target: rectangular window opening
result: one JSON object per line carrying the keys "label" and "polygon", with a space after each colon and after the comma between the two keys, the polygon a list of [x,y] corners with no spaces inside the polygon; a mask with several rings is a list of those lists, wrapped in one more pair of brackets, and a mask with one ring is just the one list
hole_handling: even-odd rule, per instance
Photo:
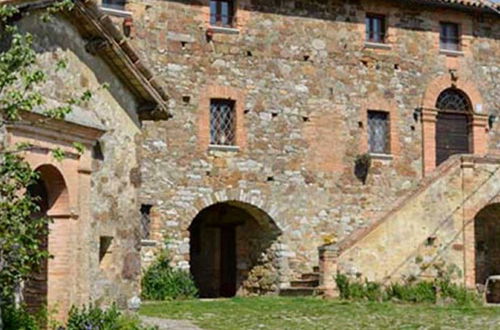
{"label": "rectangular window opening", "polygon": [[390,154],[390,149],[389,122],[389,113],[382,111],[368,110],[368,130],[369,152],[377,154]]}
{"label": "rectangular window opening", "polygon": [[455,23],[441,22],[440,25],[440,48],[444,50],[459,51],[460,49],[460,44],[459,25]]}
{"label": "rectangular window opening", "polygon": [[125,10],[126,0],[102,0],[102,7],[105,8],[113,9],[118,10]]}
{"label": "rectangular window opening", "polygon": [[235,102],[234,100],[222,99],[212,99],[210,103],[210,145],[229,146],[235,146],[236,142],[236,125]]}
{"label": "rectangular window opening", "polygon": [[113,238],[112,236],[100,236],[99,249],[99,262],[103,262],[102,261],[106,255],[106,254],[110,253],[110,248]]}
{"label": "rectangular window opening", "polygon": [[214,26],[233,27],[235,20],[235,7],[234,0],[210,0],[210,24]]}
{"label": "rectangular window opening", "polygon": [[385,16],[381,15],[368,14],[365,19],[366,31],[366,41],[376,43],[384,43],[386,35],[386,29]]}
{"label": "rectangular window opening", "polygon": [[141,219],[141,239],[144,240],[149,240],[150,238],[151,222],[151,213],[152,205],[143,204],[140,209]]}

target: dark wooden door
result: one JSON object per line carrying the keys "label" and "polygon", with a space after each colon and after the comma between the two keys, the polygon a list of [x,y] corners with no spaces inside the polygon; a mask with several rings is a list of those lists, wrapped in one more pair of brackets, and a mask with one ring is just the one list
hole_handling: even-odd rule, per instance
{"label": "dark wooden door", "polygon": [[436,165],[439,165],[446,160],[453,154],[470,153],[469,138],[469,123],[468,116],[462,113],[446,112],[439,112],[437,116],[436,131]]}
{"label": "dark wooden door", "polygon": [[220,244],[221,257],[220,260],[220,280],[221,278],[220,287],[220,296],[225,297],[233,297],[236,293],[236,226],[225,226],[221,227]]}
{"label": "dark wooden door", "polygon": [[[23,293],[24,302],[29,312],[34,313],[38,312],[47,305],[48,289],[48,260],[46,259],[40,263],[38,270],[30,275],[29,279],[24,282]],[[49,208],[48,195],[45,185],[41,179],[37,183],[28,187],[28,193],[33,197],[37,199],[36,202],[38,204],[39,210],[30,216],[34,219],[48,216],[46,215]],[[44,234],[40,238],[40,250],[48,250],[48,234]]]}

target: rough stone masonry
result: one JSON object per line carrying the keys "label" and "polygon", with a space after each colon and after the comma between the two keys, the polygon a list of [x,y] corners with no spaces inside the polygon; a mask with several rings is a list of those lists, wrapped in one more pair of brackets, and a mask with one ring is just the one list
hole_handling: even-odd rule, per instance
{"label": "rough stone masonry", "polygon": [[[132,13],[133,25],[131,37],[147,63],[168,87],[173,120],[158,122],[145,122],[140,146],[142,183],[141,202],[152,206],[151,238],[169,250],[176,266],[188,269],[198,252],[210,259],[205,276],[220,284],[236,285],[237,294],[278,291],[301,273],[311,271],[318,261],[317,248],[328,240],[342,240],[358,229],[367,226],[390,211],[397,199],[411,191],[436,167],[434,134],[436,118],[426,104],[434,109],[439,93],[449,88],[459,88],[470,101],[470,119],[477,123],[469,132],[470,152],[477,154],[499,154],[500,130],[495,120],[500,106],[500,18],[483,7],[446,1],[374,1],[366,0],[284,1],[237,0],[233,27],[211,26],[209,1],[147,1],[127,2],[126,9]],[[383,155],[373,154],[367,182],[361,182],[354,173],[356,157],[370,151],[368,110],[385,112],[389,121],[389,147]],[[236,143],[230,148],[211,145],[210,103],[215,99],[234,100]],[[459,50],[455,52],[440,50],[440,31],[442,20],[458,24],[460,33]],[[365,20],[369,14],[383,15],[386,27],[384,43],[366,42]],[[233,218],[222,224],[204,214],[220,212],[216,219]],[[145,266],[152,258],[153,250],[142,250]],[[233,279],[223,278],[235,266]],[[233,257],[222,251],[226,249],[236,249]],[[204,225],[192,226],[195,219]],[[272,244],[259,244],[270,239]],[[246,216],[236,216],[242,210]]]}

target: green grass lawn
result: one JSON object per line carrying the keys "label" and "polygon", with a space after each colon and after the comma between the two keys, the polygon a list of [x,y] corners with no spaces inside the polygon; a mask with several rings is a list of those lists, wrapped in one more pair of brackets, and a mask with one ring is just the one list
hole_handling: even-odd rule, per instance
{"label": "green grass lawn", "polygon": [[484,307],[440,306],[424,304],[406,304],[386,303],[352,302],[324,300],[317,298],[296,298],[261,297],[257,298],[236,298],[232,299],[207,301],[197,300],[144,303],[140,311],[142,315],[172,319],[189,320],[203,329],[500,329],[500,308],[494,307]]}

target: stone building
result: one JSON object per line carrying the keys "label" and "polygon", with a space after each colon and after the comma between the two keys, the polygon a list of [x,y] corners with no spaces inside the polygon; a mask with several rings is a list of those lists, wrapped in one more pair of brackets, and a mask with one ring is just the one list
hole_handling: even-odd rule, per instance
{"label": "stone building", "polygon": [[[91,186],[76,193],[91,200],[89,208],[79,204],[81,218],[88,216],[89,221],[62,222],[71,233],[87,236],[88,248],[71,250],[82,254],[64,265],[77,277],[60,276],[64,295],[118,298],[137,292],[138,261],[137,230],[143,225],[143,266],[148,264],[157,250],[167,247],[175,266],[190,269],[203,297],[212,297],[279,292],[306,292],[317,284],[319,271],[322,289],[331,294],[335,289],[332,277],[337,271],[383,282],[415,277],[430,278],[452,271],[455,279],[471,288],[499,272],[497,230],[500,129],[496,121],[500,94],[500,16],[483,2],[463,0],[351,0],[285,0],[105,1],[102,8],[131,40],[127,42],[93,4],[77,2],[84,25],[67,18],[34,32],[41,34],[41,58],[67,53],[75,60],[73,75],[55,76],[52,81],[78,87],[110,80],[115,83],[88,108],[109,131],[99,139],[105,160],[95,160],[96,172],[84,171]],[[98,265],[97,239],[104,243],[113,237],[111,248]],[[156,82],[167,85],[170,121],[159,113],[167,99]],[[46,88],[56,101],[71,89]],[[143,62],[129,47],[134,43]],[[92,126],[95,141],[101,128]],[[141,183],[138,206],[135,193]],[[35,30],[27,17],[25,27]],[[81,278],[76,284],[67,278]],[[58,237],[56,223],[53,237]]]}
{"label": "stone building", "polygon": [[[37,53],[37,65],[47,70],[47,81],[40,87],[49,107],[61,106],[67,100],[89,90],[94,92],[89,102],[74,107],[74,111],[63,120],[45,120],[39,112],[22,114],[22,121],[6,127],[5,135],[7,143],[25,142],[34,146],[24,154],[30,165],[40,173],[40,182],[28,189],[40,198],[41,212],[51,217],[50,232],[46,240],[48,251],[53,256],[33,279],[24,284],[23,295],[29,308],[34,311],[47,304],[58,311],[60,317],[64,318],[71,306],[91,303],[108,304],[114,301],[124,307],[129,298],[139,295],[140,261],[138,188],[141,180],[135,140],[141,129],[140,119],[166,118],[166,96],[113,22],[103,14],[94,2],[75,1],[73,10],[55,15],[50,22],[44,23],[41,18],[50,2],[32,1],[2,1],[19,7],[20,12],[13,18],[20,31],[32,33],[34,40],[34,47]],[[64,151],[66,156],[62,161],[55,160],[51,152],[57,149]],[[73,146],[74,141],[85,145],[84,153],[78,153]],[[57,70],[56,62],[66,60],[67,69]],[[109,88],[100,87],[107,82]]]}
{"label": "stone building", "polygon": [[[498,190],[495,155],[499,153],[500,129],[496,122],[500,93],[500,15],[481,1],[435,0],[270,1],[266,0],[106,1],[101,5],[124,28],[160,81],[169,86],[171,121],[145,122],[140,144],[142,184],[140,200],[149,231],[142,259],[147,264],[156,250],[166,246],[176,266],[191,270],[203,296],[211,297],[284,291],[291,286],[299,291],[316,284],[315,265],[323,269],[322,285],[331,290],[333,274],[338,271],[382,281],[408,277],[431,277],[440,274],[436,260],[445,260],[448,269],[457,268],[457,280],[472,287],[497,271],[493,266],[498,245],[493,237],[494,212],[480,210],[493,202]],[[464,210],[465,201],[475,198],[474,206]],[[470,154],[469,158],[449,157],[455,154]]]}

